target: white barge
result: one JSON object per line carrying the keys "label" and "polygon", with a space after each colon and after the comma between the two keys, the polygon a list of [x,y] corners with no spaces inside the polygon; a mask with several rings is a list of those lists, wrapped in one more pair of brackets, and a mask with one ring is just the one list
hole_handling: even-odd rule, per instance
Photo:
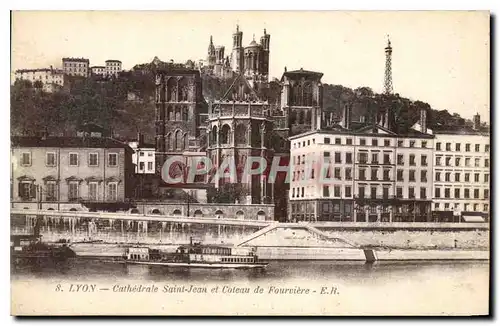
{"label": "white barge", "polygon": [[130,264],[184,268],[233,269],[261,269],[266,267],[268,263],[259,260],[254,249],[244,248],[235,248],[212,245],[203,245],[200,243],[192,243],[189,245],[179,246],[174,253],[142,246],[135,246],[127,248],[123,257],[125,263]]}

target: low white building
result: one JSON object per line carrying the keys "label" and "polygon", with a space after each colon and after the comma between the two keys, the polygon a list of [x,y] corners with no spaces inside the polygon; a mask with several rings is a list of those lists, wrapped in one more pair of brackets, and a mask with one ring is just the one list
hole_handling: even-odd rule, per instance
{"label": "low white building", "polygon": [[144,143],[143,135],[139,135],[138,140],[127,143],[133,149],[132,160],[135,165],[135,174],[155,174],[155,144],[148,144]]}
{"label": "low white building", "polygon": [[105,75],[108,76],[117,76],[119,72],[123,71],[122,70],[122,62],[118,60],[106,60],[105,63]]}
{"label": "low white building", "polygon": [[91,74],[95,76],[106,76],[106,67],[104,66],[93,66],[89,69],[91,70]]}
{"label": "low white building", "polygon": [[52,92],[58,88],[62,87],[64,84],[64,75],[63,70],[51,68],[31,69],[21,69],[15,71],[15,80],[25,80],[29,81],[33,84],[36,82],[41,82],[43,86],[43,90],[47,92]]}

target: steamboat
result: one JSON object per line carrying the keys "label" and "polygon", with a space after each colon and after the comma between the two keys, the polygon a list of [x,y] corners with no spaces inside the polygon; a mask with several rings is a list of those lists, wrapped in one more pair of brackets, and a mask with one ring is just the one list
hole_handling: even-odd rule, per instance
{"label": "steamboat", "polygon": [[230,269],[261,269],[266,267],[268,263],[260,260],[256,254],[255,250],[251,248],[236,248],[213,245],[204,245],[199,242],[194,242],[191,240],[189,245],[183,245],[178,247],[175,252],[164,252],[158,249],[154,249],[144,246],[136,246],[127,248],[123,257],[124,262],[128,264],[139,264],[144,265],[186,268]]}

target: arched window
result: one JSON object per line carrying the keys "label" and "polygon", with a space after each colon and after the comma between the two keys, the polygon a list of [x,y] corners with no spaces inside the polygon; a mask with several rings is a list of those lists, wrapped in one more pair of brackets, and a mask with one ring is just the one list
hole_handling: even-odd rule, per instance
{"label": "arched window", "polygon": [[243,220],[244,218],[244,212],[240,210],[238,212],[237,210],[236,217],[238,219],[239,219]]}
{"label": "arched window", "polygon": [[185,78],[181,78],[178,82],[178,86],[179,102],[183,101],[187,101],[188,97],[188,90],[187,79]]}
{"label": "arched window", "polygon": [[173,121],[174,117],[173,110],[171,106],[168,106],[167,109],[167,118],[169,121]]}
{"label": "arched window", "polygon": [[176,78],[170,78],[167,83],[167,91],[168,97],[167,101],[172,102],[176,102],[177,100],[177,82]]}
{"label": "arched window", "polygon": [[152,214],[156,215],[160,215],[161,214],[160,210],[155,208],[155,209],[152,210],[151,213]]}
{"label": "arched window", "polygon": [[218,218],[222,218],[223,216],[223,212],[221,210],[217,210],[215,213],[215,217]]}
{"label": "arched window", "polygon": [[174,133],[169,133],[170,144],[170,148],[168,149],[172,150],[176,150],[176,134]]}
{"label": "arched window", "polygon": [[176,209],[175,209],[172,214],[172,215],[176,216],[180,216],[182,214],[181,211],[182,210]]}
{"label": "arched window", "polygon": [[212,143],[210,144],[216,145],[217,143],[217,133],[218,131],[217,126],[213,126],[212,131],[210,136],[211,136],[210,142]]}
{"label": "arched window", "polygon": [[303,111],[300,111],[298,115],[299,115],[298,122],[298,124],[304,124],[304,117],[305,115]]}
{"label": "arched window", "polygon": [[296,111],[292,110],[290,113],[290,124],[292,124],[292,125],[296,123],[297,121],[297,115]]}
{"label": "arched window", "polygon": [[181,109],[178,107],[176,107],[175,110],[175,121],[181,121]]}
{"label": "arched window", "polygon": [[189,147],[189,141],[187,135],[187,134],[186,132],[183,136],[183,143],[184,149],[188,149]]}
{"label": "arched window", "polygon": [[220,140],[220,144],[229,144],[230,134],[231,129],[230,128],[226,123],[221,129]]}
{"label": "arched window", "polygon": [[182,121],[188,121],[188,109],[187,107],[183,107],[182,110]]}
{"label": "arched window", "polygon": [[194,215],[194,217],[199,217],[197,218],[203,217],[203,212],[200,210],[195,210]]}
{"label": "arched window", "polygon": [[167,151],[172,149],[172,141],[171,137],[172,137],[171,133],[168,133],[166,136],[166,148],[165,148]]}
{"label": "arched window", "polygon": [[68,211],[77,211],[77,209],[76,208],[72,208]]}
{"label": "arched window", "polygon": [[137,208],[133,208],[130,212],[132,214],[139,214],[139,210]]}
{"label": "arched window", "polygon": [[235,144],[238,145],[246,145],[247,143],[247,129],[245,125],[243,124],[238,124],[235,130]]}
{"label": "arched window", "polygon": [[180,150],[183,149],[183,143],[184,145],[183,136],[181,130],[177,130],[175,133],[175,148],[176,150]]}
{"label": "arched window", "polygon": [[258,220],[265,220],[266,216],[265,212],[261,210],[259,212],[258,210],[257,216]]}
{"label": "arched window", "polygon": [[303,105],[308,106],[312,106],[312,85],[311,83],[307,83],[304,85],[303,94],[304,101]]}

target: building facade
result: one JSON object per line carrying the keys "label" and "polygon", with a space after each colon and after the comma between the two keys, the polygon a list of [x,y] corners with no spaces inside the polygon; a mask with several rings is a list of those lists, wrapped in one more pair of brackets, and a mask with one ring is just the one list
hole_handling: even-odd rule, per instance
{"label": "building facade", "polygon": [[206,113],[206,105],[202,97],[201,80],[199,71],[190,69],[178,68],[169,69],[158,71],[156,75],[156,146],[156,171],[158,172],[165,161],[169,156],[178,155],[186,151],[198,151],[204,141],[201,136],[206,137],[206,135],[200,133],[199,124],[199,115]]}
{"label": "building facade", "polygon": [[104,66],[91,66],[90,69],[91,75],[95,76],[99,76],[103,77],[106,76],[106,67]]}
{"label": "building facade", "polygon": [[129,142],[128,144],[133,151],[132,157],[132,161],[135,166],[135,174],[155,174],[156,170],[155,157],[155,144],[148,144],[144,142],[143,135],[139,134],[137,141]]}
{"label": "building facade", "polygon": [[64,74],[73,76],[77,76],[88,77],[90,73],[89,66],[89,59],[83,58],[70,58],[66,57],[68,58],[62,58],[62,65]]}
{"label": "building facade", "polygon": [[108,76],[118,76],[119,72],[123,71],[122,70],[122,62],[118,60],[106,60],[105,63],[105,75]]}
{"label": "building facade", "polygon": [[434,176],[433,201],[433,210],[437,216],[441,216],[445,219],[457,221],[461,218],[466,219],[470,216],[477,215],[487,219],[490,211],[490,135],[488,130],[481,130],[478,122],[480,118],[476,114],[474,128],[466,128],[450,131],[428,130],[435,135],[435,147],[433,159]]}
{"label": "building facade", "polygon": [[227,90],[225,97],[209,104],[208,127],[208,141],[207,154],[211,161],[213,166],[219,167],[229,160],[233,160],[237,171],[236,180],[228,180],[224,178],[215,178],[215,188],[230,189],[234,193],[237,202],[245,204],[258,204],[271,203],[273,199],[273,191],[272,186],[263,175],[257,175],[244,179],[243,172],[248,160],[252,157],[262,157],[270,164],[274,155],[272,140],[272,130],[273,124],[268,103],[259,99],[257,95],[244,76],[239,75],[231,88]]}
{"label": "building facade", "polygon": [[55,69],[51,67],[52,68],[32,69],[21,69],[15,71],[15,80],[27,80],[34,84],[38,82],[42,83],[44,91],[48,92],[52,92],[64,86],[64,76],[63,71],[59,69]]}
{"label": "building facade", "polygon": [[11,137],[11,200],[13,207],[34,209],[38,207],[45,209],[78,210],[90,207],[94,204],[105,203],[109,204],[124,202],[132,195],[133,178],[132,151],[127,145],[113,139],[101,137]]}
{"label": "building facade", "polygon": [[364,123],[350,121],[350,106],[345,106],[342,123],[290,137],[291,145],[291,163],[292,177],[289,196],[290,202],[289,219],[295,221],[389,222],[431,221],[432,182],[432,166],[433,136],[417,130],[411,130],[405,133],[397,133],[389,127],[389,123],[384,123],[383,112],[377,120]]}

